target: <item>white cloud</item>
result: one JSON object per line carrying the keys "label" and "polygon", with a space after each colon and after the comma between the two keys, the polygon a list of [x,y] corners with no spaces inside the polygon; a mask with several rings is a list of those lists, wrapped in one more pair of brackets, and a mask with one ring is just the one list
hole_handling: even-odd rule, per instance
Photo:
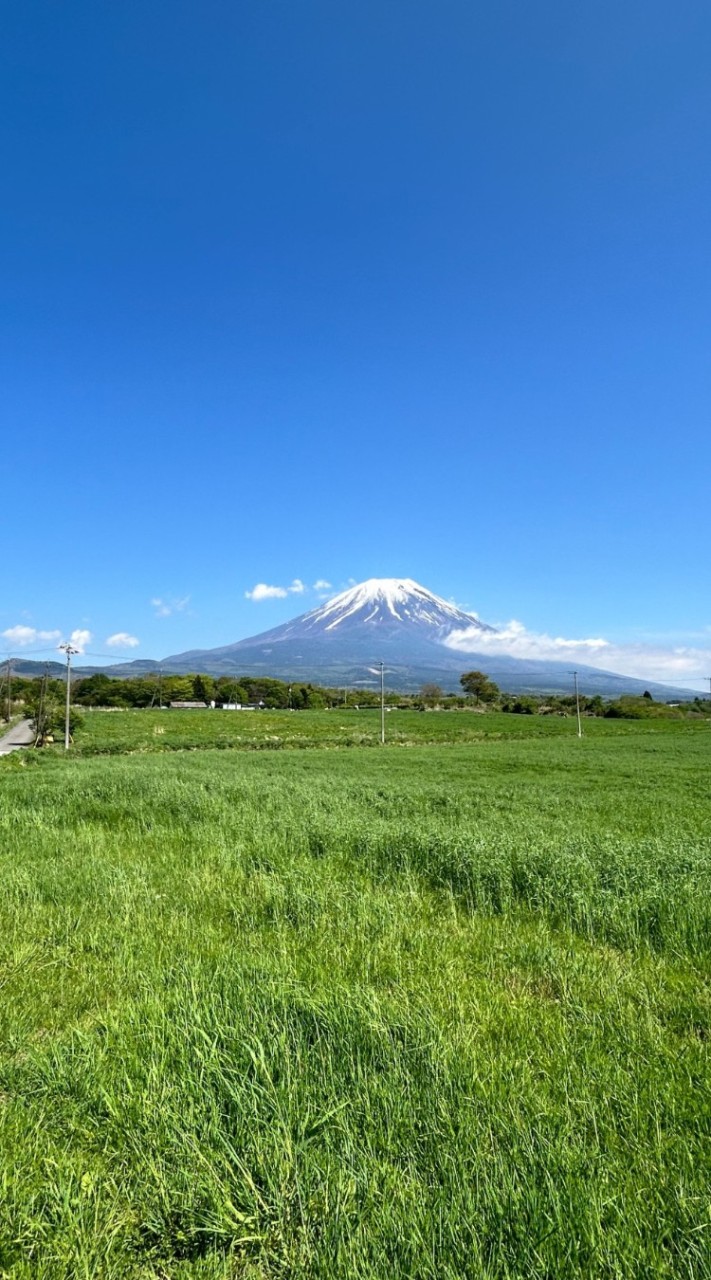
{"label": "white cloud", "polygon": [[109,647],[113,647],[121,649],[138,647],[140,641],[134,636],[125,632],[118,632],[108,637],[104,643]]}
{"label": "white cloud", "polygon": [[83,654],[87,645],[90,643],[93,637],[91,631],[84,629],[75,629],[71,634],[69,640],[70,644],[81,654]]}
{"label": "white cloud", "polygon": [[579,651],[581,656],[585,655],[589,657],[608,647],[608,643],[604,638],[570,639],[531,632],[520,622],[513,620],[493,632],[483,631],[475,626],[454,631],[446,640],[447,646],[464,652],[482,651],[506,654],[522,658],[561,659]]}
{"label": "white cloud", "polygon": [[8,641],[14,647],[22,647],[30,645],[35,645],[43,641],[52,643],[58,641],[61,637],[61,632],[57,630],[39,630],[26,625],[19,624],[2,632],[2,637]]}
{"label": "white cloud", "polygon": [[692,689],[703,689],[711,666],[711,648],[701,648],[685,645],[669,647],[641,643],[615,644],[601,637],[572,639],[529,631],[522,623],[513,620],[494,632],[483,632],[475,627],[453,631],[444,643],[458,652],[509,656],[521,659],[575,661],[622,675],[669,683]]}
{"label": "white cloud", "polygon": [[306,582],[302,581],[299,576],[294,578],[289,586],[273,586],[265,582],[257,582],[256,586],[252,586],[251,591],[245,591],[245,599],[250,600],[285,600],[287,595],[306,595],[307,591],[322,591],[331,588],[331,582],[325,581],[324,577],[320,577],[312,586],[306,586]]}
{"label": "white cloud", "polygon": [[187,607],[190,600],[189,594],[188,596],[166,600],[156,597],[152,598],[150,602],[154,608],[156,617],[168,617],[175,613],[184,611]]}
{"label": "white cloud", "polygon": [[245,597],[254,601],[277,598],[284,598],[288,594],[287,589],[279,586],[274,586],[263,583],[257,583],[253,589],[245,592]]}
{"label": "white cloud", "polygon": [[[18,625],[3,631],[2,636],[14,647],[36,646],[41,642],[47,642],[54,648],[62,637],[62,632],[58,630],[40,630],[24,625]],[[83,653],[86,647],[91,641],[93,637],[91,631],[79,628],[72,631],[68,641],[79,653]]]}
{"label": "white cloud", "polygon": [[285,598],[290,594],[303,595],[308,589],[304,582],[298,578],[294,578],[289,586],[270,585],[265,583],[257,583],[252,589],[245,592],[245,597],[254,601]]}

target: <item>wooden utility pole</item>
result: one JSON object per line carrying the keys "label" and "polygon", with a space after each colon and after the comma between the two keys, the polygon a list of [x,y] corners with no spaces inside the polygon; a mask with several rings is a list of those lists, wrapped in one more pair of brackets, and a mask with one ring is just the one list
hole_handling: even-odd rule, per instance
{"label": "wooden utility pole", "polygon": [[69,750],[70,740],[70,700],[71,678],[71,656],[79,653],[81,651],[74,647],[69,643],[64,643],[57,646],[66,653],[67,661],[66,692],[65,727],[65,750]]}

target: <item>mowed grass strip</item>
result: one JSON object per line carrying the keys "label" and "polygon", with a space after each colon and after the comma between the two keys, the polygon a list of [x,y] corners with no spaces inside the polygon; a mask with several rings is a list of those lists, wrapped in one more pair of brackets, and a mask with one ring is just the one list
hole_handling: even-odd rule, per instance
{"label": "mowed grass strip", "polygon": [[708,736],[641,733],[570,742],[557,737],[381,751],[221,752],[8,762],[0,774],[0,987],[0,1136],[3,1172],[0,1267],[7,1276],[335,1277],[702,1276],[710,1273],[709,981],[711,858]]}

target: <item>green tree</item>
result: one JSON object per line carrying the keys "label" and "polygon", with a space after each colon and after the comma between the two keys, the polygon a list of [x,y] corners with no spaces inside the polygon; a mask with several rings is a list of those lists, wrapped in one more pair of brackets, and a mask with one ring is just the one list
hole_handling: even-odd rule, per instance
{"label": "green tree", "polygon": [[215,683],[215,698],[220,703],[237,704],[242,705],[248,701],[248,696],[246,691],[242,685],[233,677],[227,676],[220,676]]}
{"label": "green tree", "polygon": [[422,701],[426,706],[433,707],[439,704],[443,696],[443,690],[436,682],[427,682],[420,688],[420,697]]}
{"label": "green tree", "polygon": [[288,707],[288,685],[284,682],[274,678],[266,677],[260,677],[240,676],[240,682],[246,691],[248,702],[257,704],[262,703],[269,709],[284,709]]}
{"label": "green tree", "polygon": [[214,698],[214,679],[208,674],[198,673],[191,676],[192,688],[192,695],[194,700],[209,702]]}
{"label": "green tree", "polygon": [[162,694],[164,704],[176,701],[189,701],[194,699],[193,683],[191,676],[177,676],[172,675],[163,677],[162,686]]}
{"label": "green tree", "polygon": [[532,715],[536,713],[538,706],[535,698],[525,695],[516,698],[513,702],[507,704],[506,710],[514,714]]}
{"label": "green tree", "polygon": [[108,676],[102,673],[97,673],[93,675],[75,680],[72,692],[73,701],[83,706],[107,706],[120,705],[122,701],[116,697],[119,682],[114,681]]}
{"label": "green tree", "polygon": [[[25,700],[26,709],[30,716],[32,727],[40,744],[49,736],[61,739],[65,730],[66,702],[66,687],[61,680],[39,680],[34,683],[34,687]],[[73,704],[70,708],[69,725],[70,737],[82,723],[82,717]]]}
{"label": "green tree", "polygon": [[499,697],[500,689],[484,672],[474,670],[463,674],[460,678],[460,683],[465,692],[474,698],[476,702],[492,703]]}

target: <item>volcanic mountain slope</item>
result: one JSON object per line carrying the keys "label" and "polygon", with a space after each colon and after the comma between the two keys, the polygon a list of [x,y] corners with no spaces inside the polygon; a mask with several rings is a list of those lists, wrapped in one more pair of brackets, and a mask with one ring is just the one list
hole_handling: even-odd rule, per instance
{"label": "volcanic mountain slope", "polygon": [[417,688],[425,680],[440,680],[446,671],[460,671],[461,659],[446,649],[444,642],[451,631],[480,626],[483,633],[493,629],[409,579],[372,579],[344,591],[321,606],[271,630],[227,646],[207,651],[190,651],[165,659],[164,668],[183,672],[201,670],[216,673],[259,674],[331,684],[367,685],[374,683],[372,668],[382,660],[386,665],[390,688]]}
{"label": "volcanic mountain slope", "polygon": [[[173,672],[271,676],[288,680],[304,680],[327,685],[374,686],[380,660],[385,664],[387,686],[392,689],[416,690],[425,682],[436,682],[445,689],[458,690],[461,672],[479,667],[508,692],[571,692],[570,667],[565,663],[519,659],[486,652],[485,637],[496,629],[459,609],[409,578],[396,579],[371,579],[340,593],[321,606],[271,630],[227,646],[208,650],[192,650],[163,659],[162,668]],[[583,692],[611,697],[650,690],[659,698],[680,696],[679,690],[579,665],[578,670]],[[482,650],[462,653],[446,646],[451,633],[465,629],[470,636],[482,633]]]}

